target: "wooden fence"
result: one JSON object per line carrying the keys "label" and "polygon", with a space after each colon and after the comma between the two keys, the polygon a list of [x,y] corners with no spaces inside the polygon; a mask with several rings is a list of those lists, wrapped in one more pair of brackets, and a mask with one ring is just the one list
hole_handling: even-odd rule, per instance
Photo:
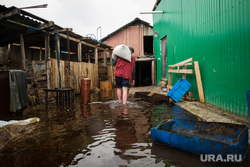
{"label": "wooden fence", "polygon": [[[98,71],[98,65],[92,63],[78,62],[70,62],[70,70],[71,68],[70,75],[69,74],[69,70],[67,67],[69,62],[60,60],[60,66],[61,82],[61,86],[64,87],[70,87],[75,89],[75,93],[80,93],[80,88],[82,75],[84,72],[84,75],[91,79],[91,89],[95,88],[98,82],[98,73],[95,72]],[[55,88],[59,88],[59,77],[57,60],[55,59],[51,59],[50,70],[50,86],[52,89]]]}

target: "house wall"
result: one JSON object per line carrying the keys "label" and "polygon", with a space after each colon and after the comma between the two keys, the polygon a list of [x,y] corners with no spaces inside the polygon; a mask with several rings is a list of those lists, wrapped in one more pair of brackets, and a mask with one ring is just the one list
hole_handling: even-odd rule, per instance
{"label": "house wall", "polygon": [[115,47],[120,44],[125,44],[125,45],[133,47],[135,51],[133,55],[136,56],[142,56],[144,55],[143,50],[143,25],[139,25],[141,26],[132,26],[128,27],[120,32],[111,37],[112,38],[107,39],[107,45]]}
{"label": "house wall", "polygon": [[[200,66],[201,76],[204,92],[205,102],[240,115],[248,116],[246,97],[246,90],[250,89],[250,79],[249,75],[250,69],[250,18],[249,14],[250,4],[249,0],[222,0],[218,1],[210,0],[191,0],[187,1],[179,0],[165,0],[160,2],[155,11],[163,10],[165,14],[157,14],[153,15],[153,22],[154,32],[158,32],[158,36],[154,38],[154,52],[157,63],[157,83],[159,84],[161,77],[161,39],[167,35],[167,65],[171,65],[193,57],[194,61],[198,61]],[[194,97],[198,98],[198,91],[195,76],[195,74],[187,74],[187,80],[192,84],[191,91]],[[172,85],[176,83],[181,76],[177,74],[173,74],[173,80]]]}

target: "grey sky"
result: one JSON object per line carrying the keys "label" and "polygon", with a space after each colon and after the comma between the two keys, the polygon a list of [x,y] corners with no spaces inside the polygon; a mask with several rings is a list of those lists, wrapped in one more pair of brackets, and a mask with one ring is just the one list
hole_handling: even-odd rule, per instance
{"label": "grey sky", "polygon": [[[73,28],[73,32],[86,37],[86,34],[93,34],[97,37],[97,28],[101,25],[101,34],[102,38],[116,30],[126,24],[130,22],[135,18],[138,17],[143,20],[150,23],[152,26],[152,14],[139,14],[139,12],[148,11],[152,11],[154,5],[157,0],[0,0],[0,4],[9,7],[13,6],[20,7],[24,7],[44,4],[48,4],[48,8],[32,9],[25,9],[29,12],[39,16],[50,21],[54,21],[58,25],[64,28]],[[100,39],[100,30],[98,35]]]}

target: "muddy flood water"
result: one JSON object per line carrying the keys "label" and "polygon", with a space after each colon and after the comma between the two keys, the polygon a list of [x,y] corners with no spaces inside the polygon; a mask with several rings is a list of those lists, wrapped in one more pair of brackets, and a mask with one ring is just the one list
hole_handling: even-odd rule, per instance
{"label": "muddy flood water", "polygon": [[117,100],[111,99],[100,100],[99,95],[91,95],[91,103],[85,105],[80,103],[80,98],[76,97],[73,108],[70,110],[57,109],[54,102],[50,102],[46,111],[44,105],[28,108],[18,116],[21,120],[33,117],[40,117],[40,122],[27,125],[22,128],[19,135],[13,138],[7,143],[0,153],[0,167],[6,167],[10,166],[21,167],[37,166],[46,167],[62,167],[73,166],[96,167],[111,167],[116,166],[121,167],[132,166],[137,167],[144,166],[148,167],[155,166],[181,167],[218,166],[249,166],[249,156],[246,157],[242,163],[224,163],[201,162],[200,156],[157,143],[153,142],[150,132],[151,128],[157,126],[162,120],[166,120],[170,118],[183,118],[188,119],[201,120],[177,105],[159,104],[152,104],[148,102],[131,100],[125,105],[119,104]]}

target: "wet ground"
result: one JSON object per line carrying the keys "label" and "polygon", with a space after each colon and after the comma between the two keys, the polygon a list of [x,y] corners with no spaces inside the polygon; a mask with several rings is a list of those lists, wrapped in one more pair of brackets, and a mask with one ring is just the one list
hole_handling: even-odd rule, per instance
{"label": "wet ground", "polygon": [[40,117],[40,122],[24,126],[19,129],[19,135],[11,138],[2,149],[0,153],[0,166],[14,166],[18,167],[39,166],[49,166],[53,167],[60,166],[102,166],[118,166],[122,167],[129,166],[169,166],[173,167],[182,166],[242,166],[249,166],[249,156],[246,157],[242,163],[217,163],[201,162],[199,155],[186,152],[157,143],[154,143],[151,137],[150,129],[156,126],[163,120],[167,120],[171,118],[182,118],[196,120],[201,120],[177,105],[159,104],[152,104],[147,102],[130,100],[127,105],[119,104],[117,100],[110,99],[100,100],[99,94],[93,94],[91,98],[91,103],[87,105],[81,104],[79,96],[75,100],[74,107],[70,110],[57,109],[55,103],[50,102],[46,112],[44,105],[27,108],[19,117],[23,119],[34,117]]}

